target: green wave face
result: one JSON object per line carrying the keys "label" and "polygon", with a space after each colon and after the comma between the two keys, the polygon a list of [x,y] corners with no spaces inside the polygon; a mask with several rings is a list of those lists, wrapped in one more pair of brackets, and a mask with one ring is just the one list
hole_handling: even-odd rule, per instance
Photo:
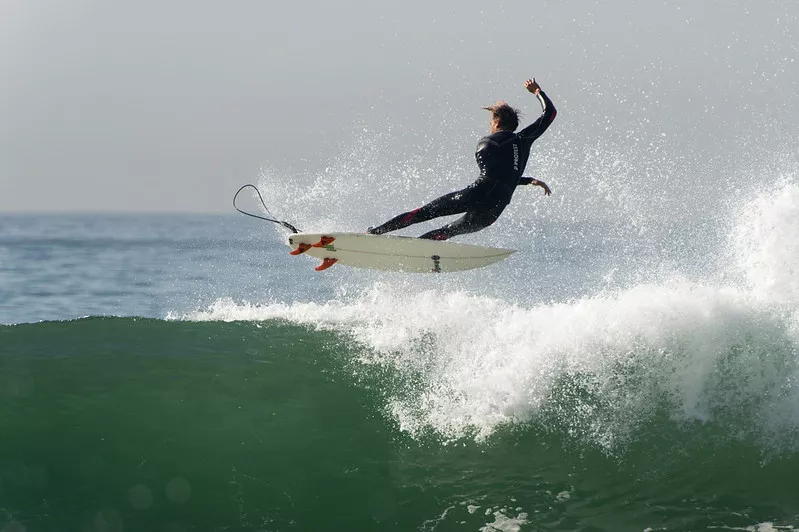
{"label": "green wave face", "polygon": [[[756,435],[758,404],[734,400],[737,365],[751,350],[745,345],[730,350],[714,371],[719,374],[712,419],[688,421],[675,415],[673,397],[659,393],[623,395],[623,389],[658,389],[643,378],[647,370],[632,363],[615,368],[619,386],[613,387],[586,369],[563,371],[552,383],[543,404],[501,424],[488,437],[446,435],[432,427],[411,433],[403,427],[397,404],[424,417],[436,381],[432,365],[408,371],[396,362],[377,361],[375,350],[347,333],[319,330],[277,319],[252,322],[179,322],[129,318],[88,318],[83,320],[0,327],[0,504],[4,526],[30,530],[98,529],[107,530],[375,530],[530,530],[553,529],[640,530],[652,527],[670,530],[754,528],[768,522],[790,528],[799,515],[796,489],[799,467],[795,430]],[[615,446],[603,445],[602,421],[613,422],[620,412],[633,418]],[[776,372],[789,370],[795,353],[771,351]],[[431,353],[431,344],[421,343],[417,353]],[[765,377],[780,383],[780,374]],[[634,398],[642,404],[621,404]]]}

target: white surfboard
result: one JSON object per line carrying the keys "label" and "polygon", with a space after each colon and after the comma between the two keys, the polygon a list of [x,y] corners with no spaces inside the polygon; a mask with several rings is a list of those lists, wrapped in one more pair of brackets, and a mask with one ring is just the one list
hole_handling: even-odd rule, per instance
{"label": "white surfboard", "polygon": [[323,260],[316,270],[323,270],[335,264],[340,264],[354,267],[401,272],[434,273],[460,271],[483,267],[503,260],[512,254],[515,250],[389,235],[373,235],[362,233],[297,233],[289,236],[288,241],[294,255],[304,254]]}

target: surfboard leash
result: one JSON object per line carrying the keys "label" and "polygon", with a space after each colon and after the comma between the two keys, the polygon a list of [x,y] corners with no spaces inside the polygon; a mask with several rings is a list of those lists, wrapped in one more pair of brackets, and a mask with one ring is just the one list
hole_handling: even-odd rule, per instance
{"label": "surfboard leash", "polygon": [[[245,184],[237,191],[233,198],[233,207],[239,212],[245,215],[267,221],[279,224],[290,230],[291,232],[296,234],[301,232],[294,226],[288,222],[275,219],[273,214],[269,210],[260,192],[256,186],[252,184]],[[261,202],[264,209],[267,214],[273,218],[270,218],[258,215],[247,212],[239,208],[236,204],[236,200],[238,196],[244,189],[249,187],[253,188]]]}

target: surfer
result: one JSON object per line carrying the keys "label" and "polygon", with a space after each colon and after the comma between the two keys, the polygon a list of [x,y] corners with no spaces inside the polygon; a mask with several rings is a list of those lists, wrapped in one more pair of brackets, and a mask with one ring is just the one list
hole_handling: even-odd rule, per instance
{"label": "surfer", "polygon": [[534,79],[528,79],[525,83],[525,88],[536,96],[542,105],[543,113],[537,120],[517,133],[519,111],[502,101],[485,108],[491,115],[490,134],[479,141],[476,152],[476,159],[481,174],[474,183],[461,190],[444,195],[421,207],[401,214],[379,226],[368,228],[367,233],[379,235],[439,217],[465,213],[462,217],[440,228],[423,234],[419,238],[445,240],[454,236],[479,231],[494,223],[508,204],[517,185],[534,185],[544,188],[544,195],[551,195],[550,189],[543,181],[529,177],[522,177],[534,141],[543,134],[555,118],[557,112],[553,104]]}

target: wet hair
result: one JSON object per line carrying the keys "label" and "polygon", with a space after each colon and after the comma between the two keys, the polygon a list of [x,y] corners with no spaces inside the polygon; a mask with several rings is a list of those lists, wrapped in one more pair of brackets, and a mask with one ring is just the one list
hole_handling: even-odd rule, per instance
{"label": "wet hair", "polygon": [[496,104],[482,108],[491,112],[492,122],[496,122],[496,123],[499,130],[515,131],[519,124],[519,118],[520,112],[516,109],[512,107],[504,101],[498,101]]}

